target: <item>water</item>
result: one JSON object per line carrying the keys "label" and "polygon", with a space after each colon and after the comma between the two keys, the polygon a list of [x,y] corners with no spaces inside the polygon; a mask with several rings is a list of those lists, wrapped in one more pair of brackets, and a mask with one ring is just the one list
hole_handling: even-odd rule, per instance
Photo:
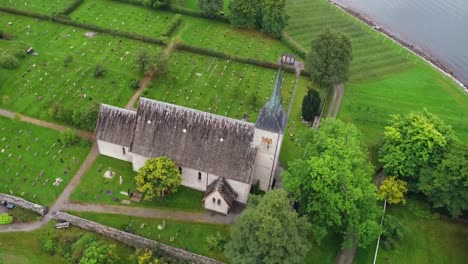
{"label": "water", "polygon": [[454,73],[457,78],[463,83],[468,86],[468,0],[334,0],[339,4],[349,8],[372,20],[376,24],[385,29],[404,41],[415,46],[423,52],[436,59]]}

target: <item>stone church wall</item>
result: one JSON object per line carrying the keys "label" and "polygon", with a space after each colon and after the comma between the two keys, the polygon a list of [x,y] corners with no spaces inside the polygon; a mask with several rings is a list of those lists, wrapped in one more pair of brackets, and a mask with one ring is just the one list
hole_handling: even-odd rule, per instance
{"label": "stone church wall", "polygon": [[[127,147],[122,147],[122,146],[107,142],[99,140],[97,140],[98,147],[99,151],[100,154],[114,158],[125,161],[132,161],[132,153],[129,152],[129,148]],[[124,155],[124,150],[122,149],[125,149],[125,153]]]}
{"label": "stone church wall", "polygon": [[47,212],[47,208],[43,206],[33,203],[18,197],[9,195],[7,194],[0,193],[0,200],[3,201],[10,203],[25,209],[30,210],[39,214],[43,217]]}

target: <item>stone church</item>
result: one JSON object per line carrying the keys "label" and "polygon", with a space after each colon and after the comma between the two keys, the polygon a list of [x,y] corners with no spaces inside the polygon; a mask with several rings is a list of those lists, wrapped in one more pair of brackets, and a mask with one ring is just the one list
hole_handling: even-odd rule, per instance
{"label": "stone church", "polygon": [[131,162],[135,171],[142,167],[147,159],[166,155],[178,165],[183,179],[182,185],[205,192],[203,203],[206,209],[226,214],[235,202],[246,203],[252,185],[259,183],[260,189],[266,191],[270,190],[274,183],[274,176],[286,123],[287,116],[281,103],[282,70],[279,69],[273,93],[270,99],[261,110],[256,123],[239,120],[141,97],[136,111],[129,110],[102,104],[100,110],[95,133],[100,154],[122,160]]}

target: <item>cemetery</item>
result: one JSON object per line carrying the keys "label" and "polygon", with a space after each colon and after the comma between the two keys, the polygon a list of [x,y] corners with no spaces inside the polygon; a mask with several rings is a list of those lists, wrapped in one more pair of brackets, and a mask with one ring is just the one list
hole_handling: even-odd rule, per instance
{"label": "cemetery", "polygon": [[[187,211],[203,211],[201,200],[204,192],[197,191],[183,186],[177,192],[160,199],[154,199],[150,202],[143,199],[139,201],[131,201],[137,192],[134,183],[134,178],[136,174],[132,169],[131,163],[126,162],[103,156],[99,156],[88,171],[83,177],[80,183],[75,189],[71,196],[71,202],[78,203],[97,203],[117,205],[128,205],[142,207],[152,207],[167,210],[173,209]],[[112,178],[106,177],[109,171],[111,171]],[[128,194],[133,193],[132,198]]]}
{"label": "cemetery", "polygon": [[57,13],[63,10],[67,6],[76,0],[58,0],[48,1],[26,0],[0,0],[0,6],[4,6],[24,10],[33,11],[38,13],[47,14]]}
{"label": "cemetery", "polygon": [[[84,140],[79,144],[73,146],[65,147],[57,141],[59,134],[58,132],[5,118],[0,117],[0,192],[17,196],[33,202],[44,205],[51,205],[61,193],[84,159],[90,149],[90,144]],[[54,185],[54,181],[59,183]]]}

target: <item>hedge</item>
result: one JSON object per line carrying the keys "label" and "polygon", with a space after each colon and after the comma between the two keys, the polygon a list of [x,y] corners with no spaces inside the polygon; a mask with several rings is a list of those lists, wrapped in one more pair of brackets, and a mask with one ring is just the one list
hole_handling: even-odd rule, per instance
{"label": "hedge", "polygon": [[68,15],[74,11],[77,8],[85,1],[83,0],[75,0],[66,6],[60,13],[60,14],[64,15]]}
{"label": "hedge", "polygon": [[280,39],[281,43],[282,43],[289,48],[295,53],[301,57],[301,58],[306,59],[307,52],[301,47],[292,41],[291,40],[289,36],[285,36],[287,35],[283,32],[283,33]]}
{"label": "hedge", "polygon": [[169,37],[177,28],[181,23],[182,21],[182,15],[178,14],[176,14],[171,20],[169,24],[166,28],[161,34],[161,35],[165,37]]}

